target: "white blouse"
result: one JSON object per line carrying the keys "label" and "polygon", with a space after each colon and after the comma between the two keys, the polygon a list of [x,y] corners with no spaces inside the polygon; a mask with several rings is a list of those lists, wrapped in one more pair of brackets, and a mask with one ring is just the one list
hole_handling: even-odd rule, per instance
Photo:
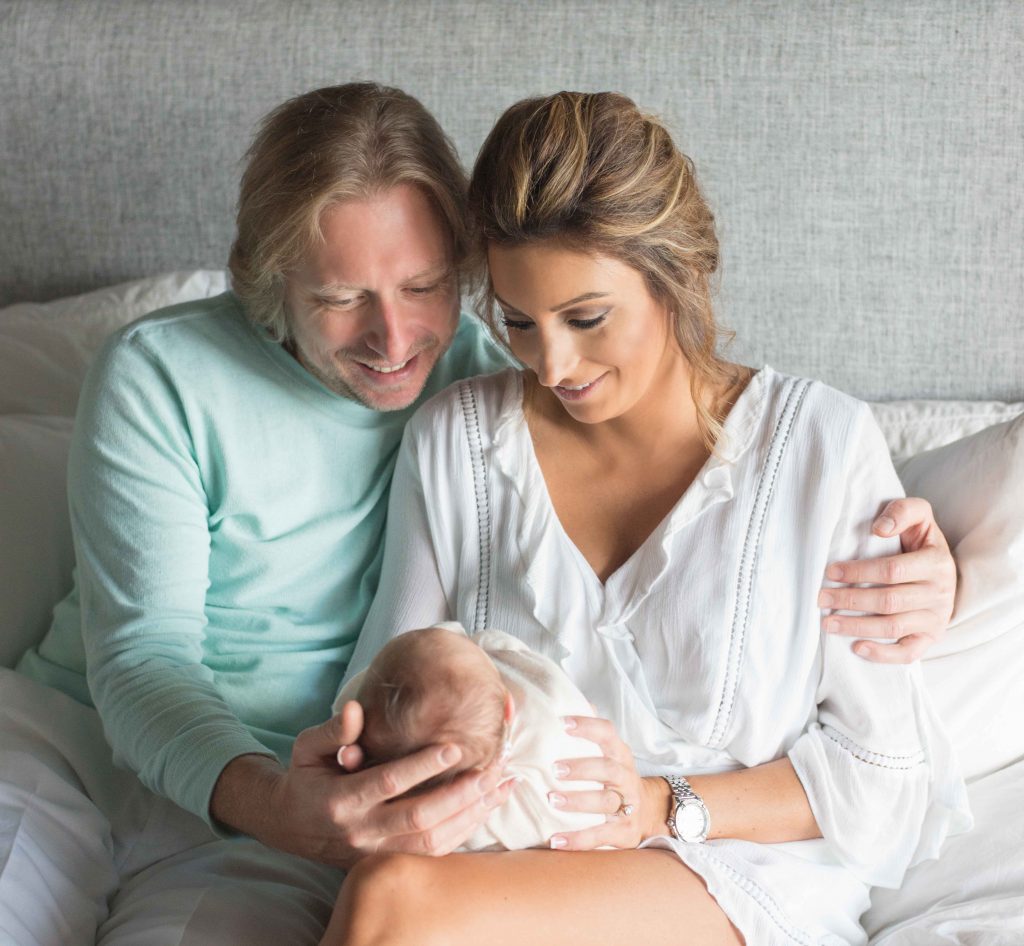
{"label": "white blouse", "polygon": [[852,653],[850,638],[825,635],[816,601],[828,562],[898,552],[898,541],[876,538],[869,529],[883,503],[903,493],[881,434],[867,406],[817,382],[780,375],[767,366],[755,375],[727,417],[717,453],[639,549],[603,585],[560,525],[538,465],[523,410],[523,377],[514,369],[458,383],[422,406],[405,431],[391,493],[383,568],[378,591],[348,672],[360,672],[388,639],[405,630],[455,618],[471,630],[500,627],[560,664],[634,752],[640,774],[696,774],[757,765],[788,755],[806,792],[824,839],[771,845],[728,839],[695,846],[658,838],[646,843],[672,848],[699,875],[749,943],[864,943],[857,917],[868,906],[867,885],[897,886],[909,865],[936,855],[946,834],[970,827],[966,795],[943,730],[924,692],[918,666],[872,664]]}

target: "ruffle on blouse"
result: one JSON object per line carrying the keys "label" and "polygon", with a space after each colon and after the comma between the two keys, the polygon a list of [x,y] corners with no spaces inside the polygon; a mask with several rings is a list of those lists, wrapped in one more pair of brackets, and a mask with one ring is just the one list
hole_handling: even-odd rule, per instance
{"label": "ruffle on blouse", "polygon": [[[813,723],[787,753],[803,786],[823,836],[842,864],[865,884],[894,888],[900,886],[906,870],[918,863],[938,857],[945,838],[973,827],[966,787],[959,774],[952,747],[932,706],[919,687],[914,692],[914,711],[920,750],[895,754],[879,752],[860,745],[832,726]],[[914,822],[921,811],[926,813],[918,831],[907,831],[905,818]],[[853,811],[868,812],[857,819],[850,816]]]}
{"label": "ruffle on blouse", "polygon": [[[751,446],[766,406],[767,379],[773,370],[765,367],[753,377],[726,418],[716,455],[711,456],[688,489],[638,550],[602,585],[557,518],[535,453],[523,409],[523,378],[514,368],[508,371],[489,448],[489,464],[494,474],[494,489],[514,498],[517,507],[510,513],[517,526],[514,532],[533,615],[549,639],[545,649],[588,694],[604,694],[609,678],[623,682],[598,711],[624,722],[620,735],[649,766],[678,768],[680,740],[693,745],[692,767],[705,771],[737,766],[726,752],[696,745],[695,734],[678,732],[663,721],[650,695],[629,621],[669,569],[672,537],[713,505],[731,500],[735,493],[733,467]],[[564,560],[569,551],[580,572],[580,588],[566,588],[552,564]]]}

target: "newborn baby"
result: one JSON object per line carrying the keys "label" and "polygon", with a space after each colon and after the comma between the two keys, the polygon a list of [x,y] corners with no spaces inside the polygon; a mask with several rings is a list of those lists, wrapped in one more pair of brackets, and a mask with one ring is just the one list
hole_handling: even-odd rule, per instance
{"label": "newborn baby", "polygon": [[470,637],[459,623],[447,623],[406,633],[387,643],[367,669],[346,682],[334,704],[335,713],[349,700],[355,699],[364,707],[365,725],[359,742],[367,766],[393,760],[432,744],[451,742],[462,748],[460,765],[416,789],[420,791],[472,768],[481,769],[503,756],[507,775],[520,777],[505,805],[496,809],[460,850],[490,850],[546,847],[551,834],[579,830],[605,822],[602,814],[566,812],[549,804],[547,793],[601,789],[600,784],[580,780],[562,781],[554,775],[554,763],[561,759],[602,755],[596,744],[565,732],[562,716],[594,714],[587,700],[554,662],[533,652],[517,639],[498,630],[486,630]]}

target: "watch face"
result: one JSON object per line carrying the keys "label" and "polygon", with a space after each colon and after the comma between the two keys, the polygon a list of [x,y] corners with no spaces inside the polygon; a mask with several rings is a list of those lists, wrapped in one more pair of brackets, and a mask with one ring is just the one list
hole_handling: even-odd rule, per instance
{"label": "watch face", "polygon": [[684,804],[677,809],[675,819],[678,832],[681,837],[686,840],[696,840],[705,838],[709,824],[703,806],[691,801]]}

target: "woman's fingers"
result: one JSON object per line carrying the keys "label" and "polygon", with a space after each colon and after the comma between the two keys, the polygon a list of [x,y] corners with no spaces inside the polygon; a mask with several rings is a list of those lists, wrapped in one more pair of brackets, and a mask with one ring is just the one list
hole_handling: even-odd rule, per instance
{"label": "woman's fingers", "polygon": [[631,829],[627,826],[621,825],[614,819],[605,824],[574,832],[567,832],[552,836],[549,840],[549,847],[558,850],[591,850],[601,847],[634,848],[637,842],[632,837]]}
{"label": "woman's fingers", "polygon": [[607,788],[602,790],[562,792],[552,792],[548,794],[549,803],[556,809],[567,811],[605,814],[609,818],[624,816],[623,807],[628,806],[635,810],[639,803],[639,799],[631,799],[615,788]]}
{"label": "woman's fingers", "polygon": [[599,717],[569,716],[563,719],[566,729],[571,735],[588,740],[598,745],[607,757],[632,766],[632,753],[619,736],[613,724],[608,720]]}
{"label": "woman's fingers", "polygon": [[616,787],[631,777],[636,777],[631,766],[628,768],[616,760],[606,756],[604,757],[585,757],[561,760],[556,764],[555,774],[558,779],[568,781],[586,780]]}

